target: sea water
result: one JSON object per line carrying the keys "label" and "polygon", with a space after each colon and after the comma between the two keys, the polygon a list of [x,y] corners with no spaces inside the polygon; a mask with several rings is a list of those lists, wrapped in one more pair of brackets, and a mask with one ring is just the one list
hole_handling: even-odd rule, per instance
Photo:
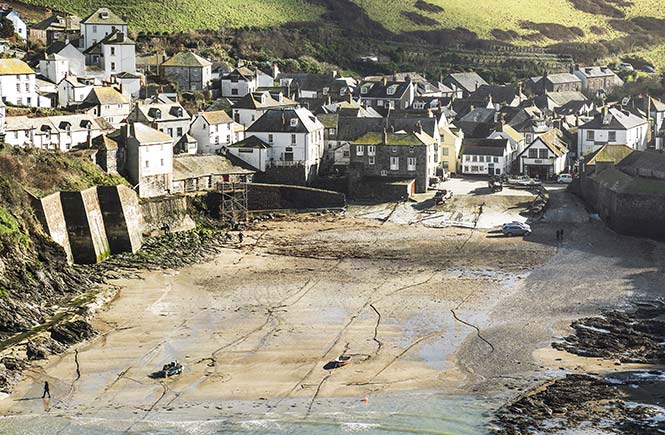
{"label": "sea water", "polygon": [[256,402],[229,401],[217,404],[197,405],[182,409],[175,409],[169,412],[159,409],[147,414],[143,411],[122,415],[127,411],[100,411],[90,414],[70,415],[62,410],[0,418],[0,434],[33,435],[51,434],[66,435],[97,435],[142,434],[166,435],[251,434],[273,435],[292,434],[329,434],[354,433],[370,435],[375,434],[429,434],[452,435],[480,435],[488,433],[492,411],[498,403],[465,396],[453,396],[430,392],[414,392],[371,396],[366,403],[359,398],[324,398],[313,401],[306,399],[271,400]]}

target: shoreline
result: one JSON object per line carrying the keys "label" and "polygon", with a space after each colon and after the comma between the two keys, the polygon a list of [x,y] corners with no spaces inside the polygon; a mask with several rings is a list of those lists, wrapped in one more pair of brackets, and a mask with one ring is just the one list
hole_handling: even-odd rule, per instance
{"label": "shoreline", "polygon": [[[545,238],[512,239],[494,238],[487,230],[436,229],[377,222],[348,217],[303,215],[259,224],[247,232],[242,249],[223,249],[209,261],[175,270],[142,271],[139,278],[112,281],[122,287],[115,300],[98,313],[93,323],[108,330],[93,340],[77,346],[83,377],[63,400],[69,413],[85,415],[114,410],[113,414],[138,421],[168,416],[169,412],[213,409],[219,401],[277,402],[284,406],[292,401],[302,402],[299,413],[320,412],[324,402],[385,396],[434,390],[447,396],[508,400],[523,390],[565,372],[586,371],[598,362],[581,362],[542,345],[571,331],[569,322],[620,305],[636,296],[624,277],[654,268],[649,264],[620,264],[617,259],[656,245],[650,241],[624,238],[621,246],[612,245],[617,236],[592,224],[577,224],[566,231],[576,241],[557,246]],[[48,374],[58,395],[72,378],[74,364],[71,352],[36,365],[10,398],[0,401],[0,414],[20,415],[35,412],[35,404],[15,401],[38,394],[40,378]],[[147,376],[175,358],[185,363],[185,372],[166,385]],[[349,366],[330,371],[322,367],[340,354],[355,357]],[[603,294],[586,293],[598,280],[601,271],[609,284]],[[626,371],[630,366],[606,366],[608,371]],[[556,284],[558,294],[547,291]],[[615,246],[610,256],[606,246]]]}

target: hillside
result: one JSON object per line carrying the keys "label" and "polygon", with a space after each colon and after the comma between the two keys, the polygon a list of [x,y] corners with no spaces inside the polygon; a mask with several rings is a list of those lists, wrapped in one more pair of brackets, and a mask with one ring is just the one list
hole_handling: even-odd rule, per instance
{"label": "hillside", "polygon": [[553,52],[571,54],[583,62],[590,59],[617,60],[622,55],[636,55],[655,65],[665,66],[665,3],[660,0],[365,0],[237,0],[211,1],[189,0],[137,0],[130,2],[123,0],[23,0],[29,4],[67,11],[83,16],[100,6],[108,6],[127,18],[134,31],[151,33],[199,30],[238,29],[246,27],[272,27],[286,25],[310,32],[324,22],[328,25],[333,22],[344,29],[343,36],[359,33],[380,43],[388,38],[393,40],[426,41],[438,46],[480,40],[498,41],[518,46],[534,46],[547,47]]}

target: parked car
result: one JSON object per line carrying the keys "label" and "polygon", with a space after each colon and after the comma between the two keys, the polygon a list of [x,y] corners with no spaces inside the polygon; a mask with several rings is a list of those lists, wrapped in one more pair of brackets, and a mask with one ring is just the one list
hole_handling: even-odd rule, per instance
{"label": "parked car", "polygon": [[527,187],[538,186],[542,185],[542,183],[527,176],[518,176],[520,177],[510,178],[508,179],[508,183],[511,184],[519,186]]}
{"label": "parked car", "polygon": [[634,71],[634,68],[632,64],[624,62],[625,63],[621,63],[618,65],[618,69],[621,71],[625,71],[630,72]]}
{"label": "parked car", "polygon": [[573,182],[573,178],[572,175],[568,174],[559,174],[557,178],[557,183],[562,184],[569,184]]}
{"label": "parked car", "polygon": [[644,68],[644,71],[650,74],[654,74],[657,72],[654,66],[650,65],[646,65]]}
{"label": "parked car", "polygon": [[511,237],[514,236],[518,236],[529,235],[531,232],[531,228],[528,224],[524,223],[516,222],[510,222],[512,223],[507,223],[502,226],[502,233],[507,236]]}

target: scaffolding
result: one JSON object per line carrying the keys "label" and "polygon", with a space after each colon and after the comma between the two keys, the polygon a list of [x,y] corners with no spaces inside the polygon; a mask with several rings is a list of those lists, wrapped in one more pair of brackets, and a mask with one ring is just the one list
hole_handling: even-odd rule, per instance
{"label": "scaffolding", "polygon": [[241,223],[247,222],[249,217],[248,208],[248,192],[247,183],[243,183],[225,182],[223,181],[216,184],[217,190],[220,194],[219,215],[220,220],[227,223],[232,226]]}

